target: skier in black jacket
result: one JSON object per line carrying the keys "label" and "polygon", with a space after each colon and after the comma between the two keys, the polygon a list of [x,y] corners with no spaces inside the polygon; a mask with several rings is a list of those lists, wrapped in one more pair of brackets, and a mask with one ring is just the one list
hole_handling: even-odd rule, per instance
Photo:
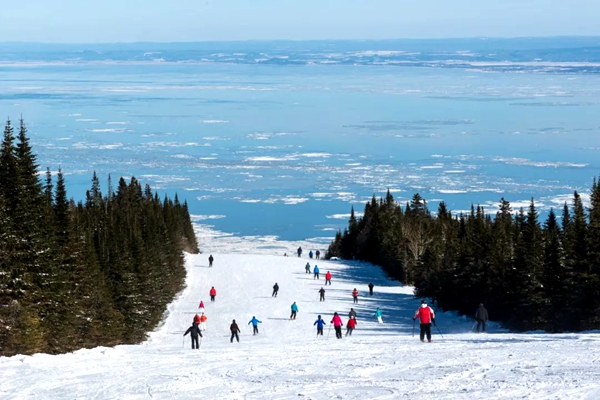
{"label": "skier in black jacket", "polygon": [[192,348],[193,349],[199,349],[199,341],[198,336],[202,337],[202,335],[199,327],[197,324],[193,324],[184,334],[183,336],[186,336],[189,332],[191,336]]}
{"label": "skier in black jacket", "polygon": [[475,317],[477,321],[477,325],[476,332],[479,333],[481,327],[483,333],[487,333],[486,325],[488,318],[488,313],[483,304],[479,304],[479,308],[476,310]]}
{"label": "skier in black jacket", "polygon": [[274,286],[273,285],[273,290],[272,297],[277,297],[278,292],[279,288],[278,284],[276,282]]}

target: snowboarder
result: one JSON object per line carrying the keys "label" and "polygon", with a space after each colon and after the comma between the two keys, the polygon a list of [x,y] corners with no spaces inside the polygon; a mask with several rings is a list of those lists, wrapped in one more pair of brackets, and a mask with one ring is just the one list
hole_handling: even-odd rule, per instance
{"label": "snowboarder", "polygon": [[369,283],[368,285],[369,291],[369,295],[372,296],[373,296],[373,290],[374,286],[373,283]]}
{"label": "snowboarder", "polygon": [[347,336],[350,335],[350,336],[352,335],[352,331],[355,329],[356,325],[356,319],[354,318],[350,318],[347,323],[347,330],[345,335]]}
{"label": "snowboarder", "polygon": [[320,259],[320,251],[318,250],[316,250],[315,257],[316,259]]}
{"label": "snowboarder", "polygon": [[199,325],[201,321],[201,319],[199,315],[197,313],[193,318],[193,325]]}
{"label": "snowboarder", "polygon": [[337,312],[334,312],[334,315],[330,323],[332,323],[334,327],[337,339],[341,339],[342,337],[342,330],[343,323]]}
{"label": "snowboarder", "polygon": [[213,288],[212,286],[209,293],[211,302],[213,302],[215,301],[216,293],[217,295],[216,290],[213,285]]}
{"label": "snowboarder", "polygon": [[331,271],[327,271],[326,275],[325,276],[325,285],[329,284],[330,286],[331,284],[331,278],[332,276],[330,272]]}
{"label": "snowboarder", "polygon": [[426,334],[428,342],[432,342],[431,335],[431,324],[436,325],[435,320],[435,315],[433,310],[427,304],[425,300],[423,300],[420,307],[416,312],[413,318],[413,321],[419,318],[420,320],[420,339],[423,343]]}
{"label": "snowboarder", "polygon": [[212,255],[213,254],[211,254],[208,259],[209,263],[209,267],[213,267],[212,266],[214,259]]}
{"label": "snowboarder", "polygon": [[357,314],[355,310],[353,309],[355,308],[351,308],[351,309],[348,315],[349,318],[356,318],[357,316]]}
{"label": "snowboarder", "polygon": [[480,332],[480,328],[482,328],[481,332],[486,333],[487,333],[486,325],[487,323],[488,317],[488,313],[483,304],[481,303],[476,311],[475,316],[476,321],[477,319],[477,325],[476,332],[478,333]]}
{"label": "snowboarder", "polygon": [[259,321],[254,315],[251,320],[250,320],[248,324],[249,326],[252,322],[253,328],[253,335],[255,335],[259,333],[258,326],[259,323],[262,323],[262,321]]}
{"label": "snowboarder", "polygon": [[192,326],[187,329],[183,336],[185,337],[189,332],[191,336],[192,349],[199,349],[199,343],[198,336],[202,337],[201,331],[200,330],[197,324],[193,324]]}
{"label": "snowboarder", "polygon": [[315,265],[313,270],[314,274],[314,278],[312,279],[319,279],[319,269],[317,265]]}
{"label": "snowboarder", "polygon": [[310,265],[308,261],[305,267],[305,273],[306,273],[310,274],[311,272],[310,268],[312,267]]}
{"label": "snowboarder", "polygon": [[273,290],[272,297],[277,297],[278,292],[279,288],[278,284],[276,282],[274,286],[273,285]]}
{"label": "snowboarder", "polygon": [[200,330],[202,331],[206,331],[206,324],[207,318],[205,314],[203,312],[202,315],[200,317]]}
{"label": "snowboarder", "polygon": [[383,323],[382,318],[382,313],[380,309],[381,308],[377,308],[375,315],[376,315],[377,319],[380,324]]}
{"label": "snowboarder", "polygon": [[199,305],[199,310],[202,314],[204,311],[204,304],[202,300],[201,301]]}
{"label": "snowboarder", "polygon": [[298,311],[298,307],[296,303],[297,302],[293,302],[293,304],[291,306],[291,311],[290,320],[294,320],[296,319],[296,315]]}
{"label": "snowboarder", "polygon": [[300,246],[297,250],[297,253],[298,257],[301,257],[302,252],[302,248]]}
{"label": "snowboarder", "polygon": [[231,326],[230,324],[231,337],[230,342],[232,343],[234,338],[234,336],[239,344],[239,333],[241,332],[235,320],[235,318],[232,322]]}
{"label": "snowboarder", "polygon": [[312,259],[313,257],[313,253],[311,249],[309,252],[309,258]]}
{"label": "snowboarder", "polygon": [[359,294],[357,289],[355,287],[352,293],[353,301],[354,304],[358,303],[358,294]]}
{"label": "snowboarder", "polygon": [[320,296],[320,301],[325,301],[325,291],[323,287],[319,290]]}
{"label": "snowboarder", "polygon": [[322,318],[321,319],[321,315],[318,315],[318,319],[315,321],[313,325],[317,325],[317,335],[319,335],[323,336],[323,326],[326,325],[326,324]]}

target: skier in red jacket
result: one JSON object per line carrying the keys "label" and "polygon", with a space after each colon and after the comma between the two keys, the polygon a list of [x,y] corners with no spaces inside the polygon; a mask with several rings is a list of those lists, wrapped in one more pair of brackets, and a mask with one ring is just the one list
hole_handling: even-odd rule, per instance
{"label": "skier in red jacket", "polygon": [[331,285],[331,281],[332,273],[331,275],[330,271],[327,271],[326,275],[325,276],[326,282],[325,280],[325,285],[329,284],[330,285]]}
{"label": "skier in red jacket", "polygon": [[352,293],[353,301],[354,304],[358,303],[358,297],[359,293],[357,289],[355,287]]}
{"label": "skier in red jacket", "polygon": [[352,335],[352,331],[355,329],[356,325],[356,319],[353,317],[352,317],[348,320],[347,325],[347,330],[345,335],[347,336],[350,335],[350,336]]}
{"label": "skier in red jacket", "polygon": [[210,292],[209,293],[211,302],[214,302],[215,300],[216,292],[216,288],[215,290],[214,285],[210,290]]}
{"label": "skier in red jacket", "polygon": [[427,304],[425,300],[421,301],[421,305],[414,315],[413,321],[419,318],[420,322],[420,339],[423,343],[426,334],[428,342],[432,342],[431,335],[431,324],[435,325],[435,314],[433,310]]}

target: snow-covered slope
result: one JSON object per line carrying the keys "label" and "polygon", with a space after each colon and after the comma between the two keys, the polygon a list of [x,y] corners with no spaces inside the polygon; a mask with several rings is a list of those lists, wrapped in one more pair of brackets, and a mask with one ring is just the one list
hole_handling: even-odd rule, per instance
{"label": "snow-covered slope", "polygon": [[[491,327],[488,335],[471,333],[472,321],[451,313],[438,315],[437,321],[443,336],[434,328],[434,343],[420,343],[416,329],[414,338],[412,316],[420,302],[412,297],[412,289],[386,279],[379,269],[368,264],[315,260],[277,255],[214,254],[214,267],[208,268],[207,254],[187,256],[187,287],[169,307],[164,323],[141,345],[91,349],[58,356],[40,355],[0,358],[0,399],[180,399],[195,398],[218,399],[397,399],[401,398],[416,399],[600,399],[600,333],[549,335],[540,333],[510,334]],[[205,302],[208,325],[200,350],[191,350],[189,336],[183,339],[182,334],[190,325],[201,299]],[[345,323],[350,306],[358,312],[358,326],[353,335],[338,340],[329,328],[332,312],[339,311]],[[242,330],[239,344],[229,342],[229,324],[235,318]],[[333,273],[332,285],[326,287],[326,302],[319,302],[318,290],[324,285],[324,273],[329,270]],[[303,271],[307,261],[318,264],[323,274],[318,281]],[[313,323],[319,313],[326,319],[325,337],[317,337]],[[259,335],[253,336],[247,323],[254,316],[261,320]],[[299,307],[297,320],[289,321],[290,307],[295,300]],[[379,325],[373,315],[377,306],[383,310],[384,325]],[[351,291],[355,286],[360,292],[359,305],[352,305]],[[211,285],[217,289],[216,302],[210,303],[208,293]],[[272,287],[276,281],[280,285],[279,296],[271,297]],[[375,295],[369,298],[367,285],[371,281],[375,286]]]}

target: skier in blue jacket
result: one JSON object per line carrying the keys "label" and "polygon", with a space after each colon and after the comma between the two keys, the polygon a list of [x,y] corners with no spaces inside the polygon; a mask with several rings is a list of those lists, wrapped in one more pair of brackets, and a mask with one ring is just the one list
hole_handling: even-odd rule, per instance
{"label": "skier in blue jacket", "polygon": [[319,279],[319,269],[317,265],[315,265],[313,269],[314,274],[314,278],[312,279]]}
{"label": "skier in blue jacket", "polygon": [[321,315],[318,315],[318,319],[315,321],[313,325],[317,325],[317,335],[319,335],[319,334],[323,336],[323,326],[327,324],[325,322],[321,317]]}
{"label": "skier in blue jacket", "polygon": [[291,306],[291,311],[290,320],[294,320],[296,319],[296,315],[298,311],[298,307],[295,301]]}
{"label": "skier in blue jacket", "polygon": [[254,315],[250,321],[249,321],[248,325],[252,324],[253,326],[253,335],[255,335],[259,333],[258,328],[258,324],[263,322],[261,321],[259,321]]}

